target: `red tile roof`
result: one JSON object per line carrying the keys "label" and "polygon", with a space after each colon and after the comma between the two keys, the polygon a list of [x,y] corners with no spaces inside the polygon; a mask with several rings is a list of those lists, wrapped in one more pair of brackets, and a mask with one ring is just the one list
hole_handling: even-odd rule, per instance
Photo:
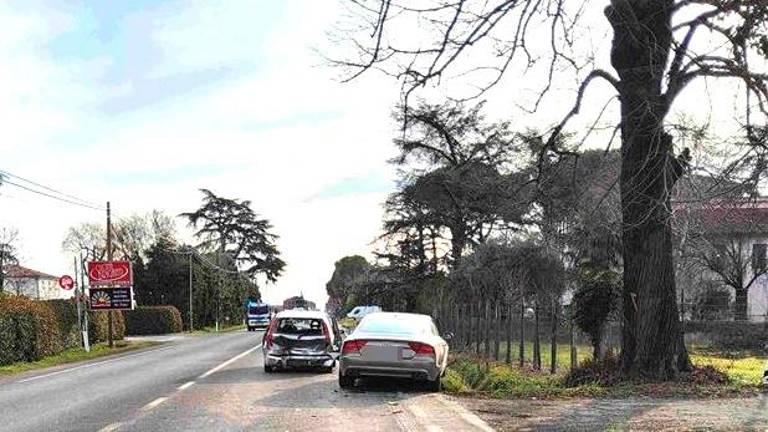
{"label": "red tile roof", "polygon": [[22,266],[14,265],[10,265],[6,267],[6,273],[7,277],[12,278],[25,278],[48,279],[58,279],[58,277],[34,270]]}

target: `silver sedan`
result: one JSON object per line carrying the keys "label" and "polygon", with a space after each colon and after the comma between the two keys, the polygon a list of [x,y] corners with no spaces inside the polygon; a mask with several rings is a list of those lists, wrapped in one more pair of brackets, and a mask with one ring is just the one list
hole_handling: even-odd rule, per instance
{"label": "silver sedan", "polygon": [[338,370],[340,387],[345,388],[351,387],[357,377],[386,377],[407,378],[427,382],[430,390],[439,391],[441,387],[440,380],[446,369],[449,349],[446,340],[441,337],[435,324],[430,316],[417,314],[384,312],[378,312],[367,315],[343,343]]}

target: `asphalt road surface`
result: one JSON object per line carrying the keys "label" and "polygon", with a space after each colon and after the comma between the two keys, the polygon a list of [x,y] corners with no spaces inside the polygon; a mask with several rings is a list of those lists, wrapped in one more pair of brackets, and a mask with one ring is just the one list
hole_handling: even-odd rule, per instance
{"label": "asphalt road surface", "polygon": [[218,335],[182,337],[147,351],[135,352],[117,357],[0,379],[0,431],[261,431],[465,431],[490,430],[481,420],[444,396],[425,392],[416,386],[386,381],[371,382],[359,389],[343,391],[338,388],[335,373],[288,372],[265,374],[259,345],[263,334],[243,331]]}

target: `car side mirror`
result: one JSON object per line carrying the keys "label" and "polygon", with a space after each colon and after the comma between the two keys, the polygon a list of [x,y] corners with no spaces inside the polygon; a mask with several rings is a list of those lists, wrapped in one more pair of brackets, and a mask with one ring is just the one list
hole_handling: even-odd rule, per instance
{"label": "car side mirror", "polygon": [[449,342],[454,338],[454,334],[450,332],[445,334],[441,337],[447,342]]}

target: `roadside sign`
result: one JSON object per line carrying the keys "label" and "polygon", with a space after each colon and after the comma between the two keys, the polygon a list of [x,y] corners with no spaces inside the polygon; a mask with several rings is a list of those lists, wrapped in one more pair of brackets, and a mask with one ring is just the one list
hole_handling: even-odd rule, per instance
{"label": "roadside sign", "polygon": [[110,288],[100,287],[101,288],[91,287],[89,290],[90,310],[133,310],[133,291],[131,286],[125,287],[114,287]]}
{"label": "roadside sign", "polygon": [[89,285],[93,287],[116,286],[129,286],[133,284],[132,271],[130,261],[94,261],[88,263],[87,267],[88,273]]}
{"label": "roadside sign", "polygon": [[59,278],[59,284],[62,289],[67,290],[72,290],[74,287],[74,280],[71,276],[67,275],[64,275]]}

